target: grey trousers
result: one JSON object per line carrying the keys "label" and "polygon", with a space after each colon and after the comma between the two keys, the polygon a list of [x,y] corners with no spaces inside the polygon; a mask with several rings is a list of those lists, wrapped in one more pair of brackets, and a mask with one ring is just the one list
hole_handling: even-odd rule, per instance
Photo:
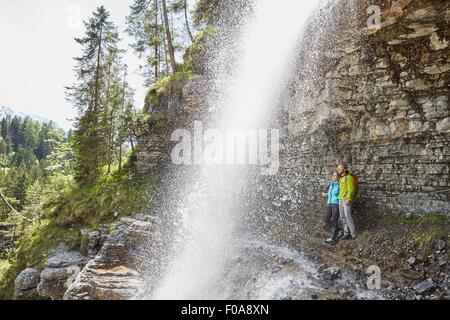
{"label": "grey trousers", "polygon": [[351,204],[349,205],[346,204],[345,200],[340,200],[339,203],[339,208],[340,216],[343,226],[344,231],[344,235],[346,236],[350,234],[353,238],[357,236],[357,234],[351,211]]}

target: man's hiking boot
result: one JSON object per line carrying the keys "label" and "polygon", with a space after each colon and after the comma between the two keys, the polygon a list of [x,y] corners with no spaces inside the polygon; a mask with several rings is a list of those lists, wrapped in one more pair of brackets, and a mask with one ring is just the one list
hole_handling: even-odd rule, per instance
{"label": "man's hiking boot", "polygon": [[336,240],[332,238],[330,238],[325,241],[327,245],[328,244],[335,244],[336,242]]}

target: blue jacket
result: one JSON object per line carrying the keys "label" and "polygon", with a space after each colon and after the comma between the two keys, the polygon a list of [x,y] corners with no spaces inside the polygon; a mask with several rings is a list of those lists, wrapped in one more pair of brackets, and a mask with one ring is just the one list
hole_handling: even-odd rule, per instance
{"label": "blue jacket", "polygon": [[328,194],[328,205],[339,205],[339,198],[338,200],[339,192],[339,183],[340,182],[334,181],[330,183]]}

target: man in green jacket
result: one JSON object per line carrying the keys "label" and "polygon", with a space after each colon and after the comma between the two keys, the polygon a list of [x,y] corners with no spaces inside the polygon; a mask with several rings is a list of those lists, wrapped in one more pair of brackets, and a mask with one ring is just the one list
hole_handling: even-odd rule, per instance
{"label": "man in green jacket", "polygon": [[356,239],[357,234],[353,218],[352,217],[352,203],[356,195],[356,183],[353,177],[349,172],[345,164],[340,164],[338,167],[338,172],[340,176],[340,187],[338,199],[339,199],[339,208],[340,216],[343,226],[344,232],[343,239]]}

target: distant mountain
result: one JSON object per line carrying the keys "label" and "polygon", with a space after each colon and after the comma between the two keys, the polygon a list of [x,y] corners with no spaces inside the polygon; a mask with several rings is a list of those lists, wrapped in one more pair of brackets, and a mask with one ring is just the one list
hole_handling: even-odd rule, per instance
{"label": "distant mountain", "polygon": [[40,116],[25,114],[21,112],[16,111],[8,107],[2,106],[0,106],[0,119],[10,116],[12,117],[16,116],[24,118],[27,117],[29,117],[38,122],[43,123],[47,123],[51,121],[53,121],[52,120],[41,117]]}

